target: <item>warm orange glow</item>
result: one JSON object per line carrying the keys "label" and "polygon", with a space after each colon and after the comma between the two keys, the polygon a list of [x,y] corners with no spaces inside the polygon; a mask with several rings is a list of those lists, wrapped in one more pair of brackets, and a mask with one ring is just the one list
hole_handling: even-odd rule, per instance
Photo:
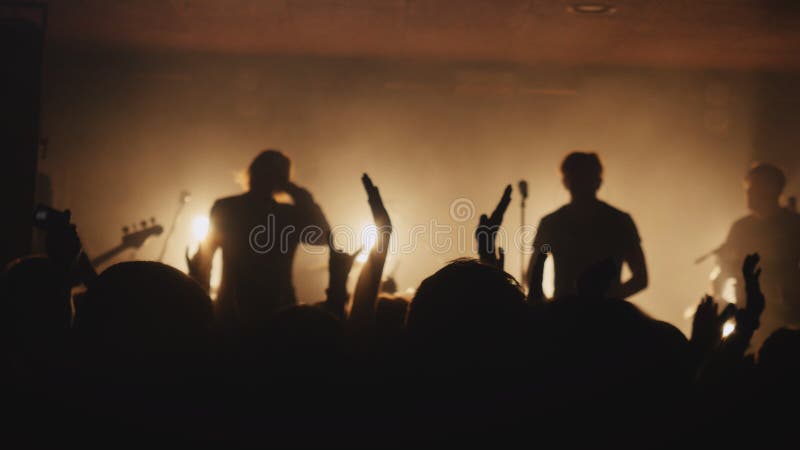
{"label": "warm orange glow", "polygon": [[356,262],[364,264],[367,261],[369,254],[377,239],[377,227],[374,225],[367,225],[362,229],[361,236],[361,240],[362,250],[356,258]]}
{"label": "warm orange glow", "polygon": [[210,222],[208,216],[197,216],[193,219],[192,226],[192,232],[194,239],[198,242],[203,241],[207,235],[210,228]]}

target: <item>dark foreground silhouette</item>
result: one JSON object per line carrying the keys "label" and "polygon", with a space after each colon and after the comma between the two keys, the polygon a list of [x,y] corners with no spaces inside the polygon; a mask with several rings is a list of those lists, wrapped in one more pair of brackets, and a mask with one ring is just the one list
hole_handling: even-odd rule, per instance
{"label": "dark foreground silhouette", "polygon": [[[761,292],[758,254],[747,255],[737,269],[745,287],[743,302],[723,308],[710,296],[700,300],[689,339],[669,324],[655,320],[621,297],[636,290],[619,282],[620,261],[637,262],[640,251],[631,219],[592,198],[598,179],[589,184],[575,214],[565,214],[566,226],[585,230],[584,214],[614,218],[603,224],[629,246],[623,252],[580,259],[581,274],[569,268],[571,291],[550,301],[527,297],[517,281],[503,270],[504,252],[494,242],[512,193],[508,187],[493,213],[482,216],[476,228],[479,257],[454,260],[423,281],[410,301],[381,291],[383,270],[392,234],[391,219],[378,189],[366,174],[362,179],[378,233],[351,295],[346,288],[355,256],[330,247],[327,297],[312,305],[294,305],[289,273],[271,263],[246,269],[226,258],[228,282],[234,284],[238,318],[208,297],[204,286],[176,269],[154,262],[125,262],[96,274],[83,253],[73,224],[47,231],[47,255],[16,260],[1,276],[3,405],[6,440],[21,439],[30,446],[63,445],[143,446],[194,445],[278,447],[390,447],[465,446],[544,448],[651,448],[748,446],[767,449],[794,435],[794,416],[785,410],[798,400],[800,332],[783,328],[772,334],[760,349],[749,348],[769,299]],[[269,198],[250,199],[247,195],[215,206],[215,243],[228,252],[234,219],[249,211],[238,203],[271,204]],[[251,274],[238,270],[253,270],[269,280],[257,290],[241,292]],[[191,259],[193,275],[203,281],[202,255]],[[723,339],[723,326],[735,319],[735,330]],[[71,300],[70,289],[82,284],[86,291]],[[313,205],[296,192],[295,207]]]}

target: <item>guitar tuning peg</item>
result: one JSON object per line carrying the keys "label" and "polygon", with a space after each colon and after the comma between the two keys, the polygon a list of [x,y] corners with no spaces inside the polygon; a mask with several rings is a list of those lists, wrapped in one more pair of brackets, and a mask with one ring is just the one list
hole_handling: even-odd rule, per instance
{"label": "guitar tuning peg", "polygon": [[151,217],[150,220],[151,225],[154,225],[155,223],[155,218],[153,217]]}
{"label": "guitar tuning peg", "polygon": [[122,229],[123,234],[126,234],[126,236],[129,232],[129,227],[125,226],[123,226]]}
{"label": "guitar tuning peg", "polygon": [[135,223],[131,225],[131,229],[132,231],[136,231],[137,229],[137,224]]}
{"label": "guitar tuning peg", "polygon": [[143,220],[140,223],[142,229],[146,228],[147,226],[147,221]]}

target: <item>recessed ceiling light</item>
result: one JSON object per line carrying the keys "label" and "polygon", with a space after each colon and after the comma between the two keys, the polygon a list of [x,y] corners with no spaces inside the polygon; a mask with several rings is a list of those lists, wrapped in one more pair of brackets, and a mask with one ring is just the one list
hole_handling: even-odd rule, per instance
{"label": "recessed ceiling light", "polygon": [[613,14],[617,9],[608,4],[600,3],[575,3],[569,5],[567,8],[568,12],[575,14],[596,15],[608,15]]}

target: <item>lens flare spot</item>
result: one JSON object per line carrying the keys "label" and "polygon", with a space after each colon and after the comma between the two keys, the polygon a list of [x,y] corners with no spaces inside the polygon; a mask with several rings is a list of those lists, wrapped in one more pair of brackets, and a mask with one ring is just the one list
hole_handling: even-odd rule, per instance
{"label": "lens flare spot", "polygon": [[362,251],[357,255],[355,261],[362,264],[367,262],[371,250],[374,246],[377,240],[377,227],[372,224],[363,227],[360,238]]}
{"label": "lens flare spot", "polygon": [[733,320],[729,320],[725,322],[723,326],[722,333],[723,338],[727,338],[730,334],[732,334],[735,329],[735,323]]}
{"label": "lens flare spot", "polygon": [[206,237],[209,231],[210,227],[210,222],[208,216],[196,216],[192,222],[192,232],[194,239],[198,242],[203,241]]}
{"label": "lens flare spot", "polygon": [[362,229],[361,238],[361,242],[364,252],[369,252],[375,244],[377,239],[377,227],[374,225],[367,225]]}

